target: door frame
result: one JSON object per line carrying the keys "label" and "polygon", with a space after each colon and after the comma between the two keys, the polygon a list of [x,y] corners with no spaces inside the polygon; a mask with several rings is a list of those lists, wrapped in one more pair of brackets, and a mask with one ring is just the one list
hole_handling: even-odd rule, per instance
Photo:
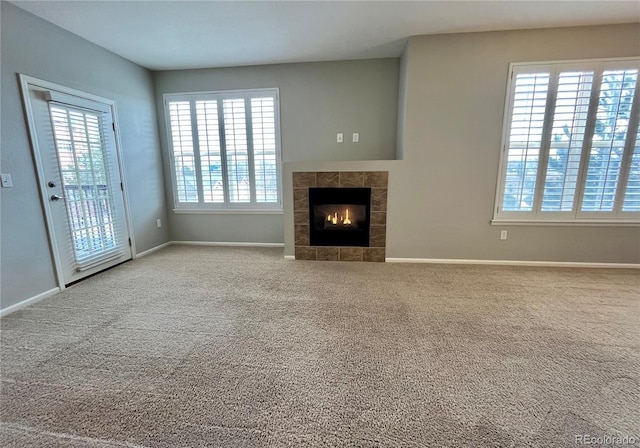
{"label": "door frame", "polygon": [[32,86],[56,91],[108,105],[111,110],[114,126],[114,135],[117,164],[123,186],[122,190],[125,215],[125,224],[131,244],[131,259],[136,259],[136,254],[134,236],[130,211],[127,184],[122,154],[117,112],[116,107],[116,102],[113,100],[22,74],[18,74],[21,90],[23,105],[27,123],[27,130],[29,137],[44,214],[50,249],[58,285],[61,291],[66,289],[64,281],[62,266],[54,230],[52,217],[42,159],[36,131],[35,120],[29,97],[29,87]]}

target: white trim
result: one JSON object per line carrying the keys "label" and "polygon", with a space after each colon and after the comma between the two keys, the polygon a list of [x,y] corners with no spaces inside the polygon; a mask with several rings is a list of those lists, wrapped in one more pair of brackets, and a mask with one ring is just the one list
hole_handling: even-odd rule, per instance
{"label": "white trim", "polygon": [[635,61],[639,58],[636,56],[631,56],[627,57],[598,58],[584,59],[566,59],[554,60],[538,61],[530,62],[526,61],[520,62],[514,62],[510,63],[510,66],[521,66],[544,65],[574,63],[580,64],[585,63],[599,63],[627,61]]}
{"label": "white trim", "polygon": [[506,260],[459,259],[440,259],[418,258],[386,258],[385,261],[391,263],[418,263],[441,264],[481,265],[519,266],[546,267],[583,268],[610,268],[633,269],[640,269],[640,264],[624,263],[603,263],[581,262],[564,262],[542,261]]}
{"label": "white trim", "polygon": [[511,96],[513,69],[513,64],[509,64],[507,75],[504,106],[503,110],[502,129],[501,139],[499,151],[499,159],[497,180],[494,198],[492,217],[496,217],[500,206],[502,206],[503,200],[504,188],[503,173],[506,168],[505,158],[506,146],[506,131],[511,119],[509,112]]}
{"label": "white trim", "polygon": [[173,209],[172,211],[176,214],[249,214],[280,215],[284,213],[284,210],[280,209],[240,209],[236,210],[232,209]]}
{"label": "white trim", "polygon": [[174,245],[198,246],[221,247],[284,247],[284,243],[272,243],[250,242],[219,242],[197,241],[169,241],[140,253],[136,254],[136,258],[140,258],[165,248],[166,247]]}
{"label": "white trim", "polygon": [[106,104],[110,106],[116,103],[111,99],[99,96],[72,88],[64,86],[51,82],[23,74],[18,74],[22,84],[26,84],[35,85],[49,90],[53,90],[73,96],[97,102]]}
{"label": "white trim", "polygon": [[112,117],[114,125],[114,139],[116,147],[116,152],[118,160],[118,165],[120,172],[120,177],[122,184],[123,205],[124,205],[126,225],[130,242],[130,250],[132,259],[136,259],[136,243],[130,206],[129,191],[127,187],[127,179],[122,148],[118,115],[115,100],[111,106],[112,112]]}
{"label": "white trim", "polygon": [[[36,172],[40,195],[43,207],[46,227],[49,240],[49,249],[52,256],[57,283],[60,290],[65,290],[65,284],[62,269],[62,264],[57,248],[58,247],[52,222],[50,204],[45,184],[44,167],[40,154],[39,148],[38,137],[36,132],[35,119],[31,105],[29,90],[29,84],[38,85],[39,80],[19,73],[23,105],[27,120],[27,128],[31,145],[31,152],[34,158]],[[52,88],[53,84],[46,82],[41,82],[43,88]]]}
{"label": "white trim", "polygon": [[616,220],[618,221],[606,220],[590,220],[586,219],[568,220],[565,221],[561,220],[530,220],[524,219],[520,220],[514,219],[494,219],[490,221],[490,225],[494,226],[498,225],[513,226],[592,226],[600,226],[605,227],[609,226],[622,227],[640,227],[640,222],[636,221]]}
{"label": "white trim", "polygon": [[202,96],[210,95],[213,96],[218,96],[218,95],[231,97],[236,96],[239,94],[252,93],[274,90],[279,91],[279,87],[265,87],[263,88],[237,89],[225,90],[217,90],[195,91],[173,92],[168,92],[163,94],[163,97],[175,97],[179,101],[190,99],[193,95]]}
{"label": "white trim", "polygon": [[136,254],[136,259],[143,257],[160,250],[173,244],[170,240],[169,242],[167,242],[151,248],[142,252]]}
{"label": "white trim", "polygon": [[41,301],[58,293],[61,292],[61,288],[56,287],[27,299],[3,309],[0,310],[0,318],[7,315],[25,307]]}
{"label": "white trim", "polygon": [[249,242],[219,242],[197,241],[172,241],[171,244],[176,245],[183,245],[206,246],[231,247],[284,247],[284,243],[271,243]]}
{"label": "white trim", "polygon": [[284,255],[284,259],[287,260],[295,260],[295,255]]}

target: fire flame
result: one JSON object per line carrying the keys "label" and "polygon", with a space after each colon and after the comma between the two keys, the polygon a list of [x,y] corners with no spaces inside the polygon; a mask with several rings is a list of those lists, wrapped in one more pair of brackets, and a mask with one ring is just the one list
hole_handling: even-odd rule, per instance
{"label": "fire flame", "polygon": [[328,215],[327,218],[327,222],[329,222],[333,224],[334,225],[338,225],[336,224],[340,223],[344,225],[349,225],[353,224],[349,217],[349,209],[346,209],[346,213],[345,216],[338,216],[338,212],[336,212],[332,215]]}

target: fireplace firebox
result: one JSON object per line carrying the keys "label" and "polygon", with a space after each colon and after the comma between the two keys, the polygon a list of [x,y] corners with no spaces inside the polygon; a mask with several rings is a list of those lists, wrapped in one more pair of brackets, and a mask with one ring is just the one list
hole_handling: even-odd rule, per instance
{"label": "fireplace firebox", "polygon": [[340,246],[369,247],[370,235],[370,216],[371,188],[309,188],[309,201],[310,245],[315,246]]}

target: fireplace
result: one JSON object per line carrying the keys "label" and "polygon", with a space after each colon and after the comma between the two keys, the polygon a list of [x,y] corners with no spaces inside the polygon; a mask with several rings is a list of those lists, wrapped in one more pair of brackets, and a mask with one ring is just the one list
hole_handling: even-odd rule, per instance
{"label": "fireplace", "polygon": [[370,216],[371,188],[309,188],[309,206],[310,246],[336,246],[369,247],[370,229]]}
{"label": "fireplace", "polygon": [[295,260],[303,260],[384,262],[386,254],[386,229],[388,172],[380,171],[325,171],[321,172],[292,172]]}

